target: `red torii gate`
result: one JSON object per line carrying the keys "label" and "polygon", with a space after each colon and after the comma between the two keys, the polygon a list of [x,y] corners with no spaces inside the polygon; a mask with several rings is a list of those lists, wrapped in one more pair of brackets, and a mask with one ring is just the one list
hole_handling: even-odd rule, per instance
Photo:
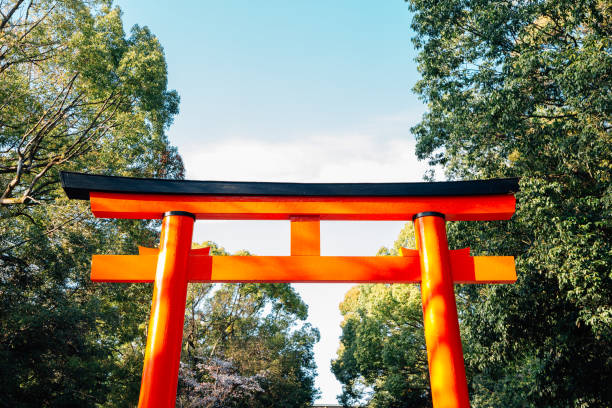
{"label": "red torii gate", "polygon": [[[510,179],[425,183],[279,183],[196,181],[129,178],[62,172],[60,181],[69,198],[89,200],[93,215],[104,218],[163,219],[159,249],[140,248],[139,255],[93,255],[91,280],[108,282],[155,282],[139,402],[139,408],[175,407],[187,288],[188,282],[348,282],[421,283],[425,334],[433,404],[435,408],[468,408],[469,402],[453,283],[511,283],[516,281],[514,258],[507,256],[469,256],[469,248],[449,251],[444,221],[509,219],[515,211],[514,192],[518,191],[518,179]],[[209,256],[209,248],[191,249],[193,227],[195,219],[254,220],[291,220],[291,256]],[[414,220],[417,250],[402,249],[402,257],[374,257],[320,256],[320,220]]]}

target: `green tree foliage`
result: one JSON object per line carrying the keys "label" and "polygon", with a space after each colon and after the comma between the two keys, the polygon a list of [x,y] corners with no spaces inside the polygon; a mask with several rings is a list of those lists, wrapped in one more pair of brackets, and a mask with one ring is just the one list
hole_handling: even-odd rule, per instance
{"label": "green tree foliage", "polygon": [[[431,407],[431,400],[423,329],[420,291],[418,285],[402,284],[391,285],[373,284],[355,286],[346,295],[340,309],[343,316],[341,342],[337,359],[332,362],[332,371],[343,386],[343,392],[338,399],[346,406],[354,406],[362,404],[372,408],[393,407]],[[414,231],[411,223],[405,226],[395,243],[393,249],[381,248],[379,255],[398,255],[400,247],[414,248]]]}
{"label": "green tree foliage", "polygon": [[168,143],[165,132],[178,108],[178,94],[166,89],[166,65],[162,47],[146,27],[134,27],[129,37],[124,34],[119,11],[108,1],[36,1],[0,1],[0,387],[0,407],[99,406],[133,406],[137,400],[142,364],[143,337],[152,289],[144,284],[93,284],[88,280],[92,253],[135,253],[137,244],[155,246],[158,234],[158,222],[109,221],[93,219],[86,203],[67,201],[58,183],[58,169],[125,175],[182,178],[183,166],[175,148]]}
{"label": "green tree foliage", "polygon": [[[314,383],[316,369],[312,347],[319,339],[319,332],[306,323],[297,324],[307,318],[307,307],[289,284],[192,284],[189,288],[185,326],[183,359],[177,405],[181,407],[309,407],[317,395]],[[222,248],[209,241],[212,255],[230,255]],[[249,255],[247,251],[238,255]]]}
{"label": "green tree foliage", "polygon": [[527,2],[457,0],[449,1],[411,0],[416,46],[421,50],[417,59],[422,77],[416,87],[429,109],[415,129],[418,156],[443,167],[450,179],[464,179],[521,176],[516,215],[510,222],[472,223],[450,223],[449,238],[454,247],[471,246],[476,254],[516,255],[518,278],[516,285],[467,285],[461,289],[461,322],[474,406],[567,407],[599,407],[612,405],[612,246],[611,234],[612,204],[612,145],[610,136],[612,104],[612,10],[608,1],[549,1]]}
{"label": "green tree foliage", "polygon": [[1,203],[7,204],[46,200],[57,197],[53,193],[57,167],[112,173],[171,175],[182,170],[182,164],[174,148],[168,145],[164,132],[178,108],[177,92],[166,90],[166,67],[163,52],[156,38],[145,28],[135,26],[129,38],[125,38],[118,8],[111,9],[109,2],[94,2],[93,6],[81,1],[10,1],[2,5],[0,72],[0,132],[0,177]]}

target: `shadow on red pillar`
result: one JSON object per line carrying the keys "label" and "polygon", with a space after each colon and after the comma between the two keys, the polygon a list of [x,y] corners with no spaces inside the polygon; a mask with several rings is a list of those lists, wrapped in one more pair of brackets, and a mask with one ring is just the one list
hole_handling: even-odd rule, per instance
{"label": "shadow on red pillar", "polygon": [[469,399],[458,320],[450,262],[444,214],[429,212],[415,215],[414,223],[417,246],[420,256],[422,279],[421,285],[424,319],[424,327],[433,404],[433,408],[469,408]]}
{"label": "shadow on red pillar", "polygon": [[164,214],[151,312],[138,408],[170,408],[175,406],[182,339],[188,279],[187,272],[187,262],[191,245],[195,216],[185,212],[174,211]]}

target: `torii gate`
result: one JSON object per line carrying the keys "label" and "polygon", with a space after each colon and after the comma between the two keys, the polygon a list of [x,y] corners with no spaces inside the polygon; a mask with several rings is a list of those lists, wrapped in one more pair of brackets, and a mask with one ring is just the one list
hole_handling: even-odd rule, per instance
{"label": "torii gate", "polygon": [[[445,221],[472,220],[508,220],[516,210],[514,192],[518,191],[518,179],[510,179],[425,183],[269,183],[145,179],[60,172],[62,185],[69,198],[89,200],[94,216],[104,218],[163,219],[159,249],[140,248],[139,255],[93,255],[91,280],[103,282],[155,282],[140,394],[139,408],[175,407],[187,288],[188,282],[342,282],[421,283],[425,334],[433,404],[434,408],[469,408],[469,401],[453,283],[511,283],[517,280],[512,256],[469,256],[469,249],[448,250]],[[291,220],[291,256],[209,256],[209,248],[191,250],[193,227],[195,219],[252,220]],[[378,257],[320,256],[320,220],[413,220],[418,251],[402,248],[402,257]]]}

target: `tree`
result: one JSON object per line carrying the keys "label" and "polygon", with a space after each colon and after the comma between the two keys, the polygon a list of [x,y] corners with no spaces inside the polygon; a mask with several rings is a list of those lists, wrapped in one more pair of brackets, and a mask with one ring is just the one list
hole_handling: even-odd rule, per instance
{"label": "tree", "polygon": [[54,198],[53,187],[58,175],[52,170],[58,167],[128,174],[143,174],[139,170],[145,162],[153,166],[152,158],[145,155],[155,153],[157,161],[156,176],[183,170],[175,149],[168,145],[164,132],[178,110],[178,97],[175,91],[167,91],[166,67],[162,48],[148,29],[135,26],[130,37],[125,38],[118,8],[110,9],[110,1],[95,1],[91,7],[84,1],[32,1],[16,0],[2,3],[0,70],[0,147],[0,204],[30,203]]}
{"label": "tree", "polygon": [[429,107],[421,122],[412,129],[416,136],[418,156],[444,168],[449,179],[465,179],[516,176],[521,177],[516,216],[509,222],[453,223],[448,226],[449,240],[456,247],[470,246],[476,254],[516,255],[518,282],[514,285],[468,286],[460,288],[460,318],[474,406],[600,407],[612,405],[612,394],[608,385],[612,382],[612,222],[612,152],[610,116],[612,109],[612,16],[608,3],[601,1],[553,1],[527,2],[454,0],[446,2],[411,0],[416,46],[421,50],[417,59],[422,77],[415,88]]}
{"label": "tree", "polygon": [[[185,324],[183,361],[180,375],[177,405],[184,407],[198,406],[217,407],[309,407],[318,393],[314,386],[316,371],[312,347],[319,339],[319,332],[306,323],[297,323],[307,318],[307,307],[289,284],[191,284],[188,291],[187,312]],[[225,250],[208,241],[205,245],[211,247],[211,255],[229,255]],[[245,250],[237,255],[250,255]]]}
{"label": "tree", "polygon": [[[346,295],[340,309],[343,316],[341,342],[337,359],[332,362],[332,371],[343,386],[343,392],[338,398],[344,406],[355,406],[362,403],[371,408],[382,407],[431,407],[431,399],[422,318],[421,297],[418,285],[404,285],[368,284],[354,286]],[[409,223],[404,227],[392,250],[382,247],[378,255],[398,255],[401,247],[414,248],[414,227]]]}
{"label": "tree", "polygon": [[152,290],[146,285],[97,285],[89,281],[91,253],[136,253],[136,244],[155,246],[160,222],[96,220],[92,217],[86,203],[68,201],[59,185],[58,169],[138,176],[182,178],[183,166],[176,150],[168,141],[165,132],[178,108],[177,93],[166,89],[166,66],[162,48],[147,28],[135,26],[128,38],[123,31],[119,10],[108,1],[0,1],[0,373],[0,407],[99,406],[133,406],[138,399],[145,325]]}
{"label": "tree", "polygon": [[240,374],[232,361],[218,359],[213,357],[202,358],[203,362],[196,362],[192,369],[191,364],[181,363],[180,372],[180,393],[177,398],[179,407],[184,408],[192,407],[197,408],[238,407],[253,404],[257,393],[264,391],[261,385],[266,376],[262,372],[251,376],[245,376]]}

